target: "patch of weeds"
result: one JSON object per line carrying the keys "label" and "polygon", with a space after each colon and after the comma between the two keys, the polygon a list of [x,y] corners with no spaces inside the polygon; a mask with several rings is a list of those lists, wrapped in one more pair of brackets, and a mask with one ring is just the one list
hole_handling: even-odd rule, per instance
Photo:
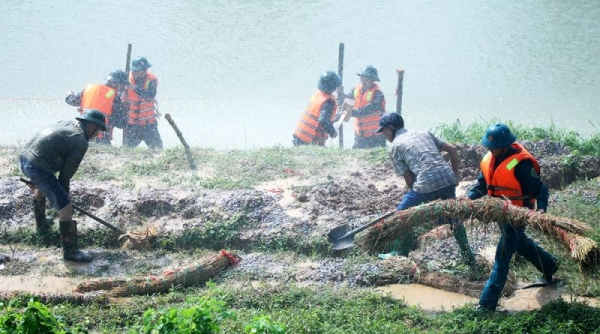
{"label": "patch of weeds", "polygon": [[239,241],[239,233],[240,227],[247,225],[248,219],[245,214],[239,214],[226,221],[207,221],[200,227],[194,227],[185,229],[180,235],[172,235],[168,237],[162,237],[157,239],[158,246],[166,250],[185,249],[198,249],[200,248],[218,250],[229,247],[233,244]]}

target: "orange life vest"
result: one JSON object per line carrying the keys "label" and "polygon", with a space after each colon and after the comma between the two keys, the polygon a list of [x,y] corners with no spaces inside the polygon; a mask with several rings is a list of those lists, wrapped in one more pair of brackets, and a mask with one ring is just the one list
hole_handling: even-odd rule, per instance
{"label": "orange life vest", "polygon": [[521,144],[514,143],[510,146],[520,151],[503,160],[495,170],[494,168],[495,162],[495,158],[489,151],[483,158],[480,164],[480,167],[488,187],[488,195],[494,197],[505,197],[509,199],[513,205],[524,206],[524,199],[529,199],[529,203],[533,205],[535,202],[535,198],[530,198],[530,194],[523,194],[520,183],[516,178],[514,174],[514,170],[518,163],[524,160],[528,160],[532,161],[534,167],[539,176],[540,170],[538,162]]}
{"label": "orange life vest", "polygon": [[322,146],[325,144],[329,136],[326,130],[320,126],[318,121],[320,114],[322,105],[329,100],[333,100],[334,107],[329,121],[334,122],[337,111],[337,102],[332,94],[317,90],[312,96],[306,109],[297,125],[294,135],[305,143],[310,143]]}
{"label": "orange life vest", "polygon": [[[155,98],[142,98],[132,89],[127,89],[127,93],[124,100],[129,103],[129,115],[128,124],[135,125],[146,125],[156,123]],[[148,70],[146,79],[141,87],[146,90],[152,81],[157,81],[157,78]],[[131,84],[135,84],[132,72],[129,75],[129,80]]]}
{"label": "orange life vest", "polygon": [[112,134],[113,128],[109,123],[109,119],[112,114],[112,110],[117,93],[113,88],[106,85],[96,84],[88,84],[81,94],[81,106],[79,110],[82,114],[87,109],[96,109],[103,113],[106,117],[105,122],[108,126],[106,133],[103,131],[99,132],[98,139],[102,139],[106,135],[110,139],[112,139]]}
{"label": "orange life vest", "polygon": [[112,114],[113,103],[118,93],[112,88],[108,86],[99,84],[89,84],[83,91],[81,97],[81,112],[83,113],[84,109],[96,109],[103,113],[106,117],[107,125],[108,123],[108,119]]}
{"label": "orange life vest", "polygon": [[[382,104],[378,109],[368,116],[359,117],[355,117],[354,122],[355,135],[362,137],[370,137],[383,134],[375,133],[379,126],[379,121],[385,110],[385,99],[383,99]],[[362,93],[362,85],[356,86],[354,90],[354,100],[355,98],[354,108],[358,109],[363,107],[370,103],[376,91],[380,90],[379,85],[375,84],[371,88]]]}

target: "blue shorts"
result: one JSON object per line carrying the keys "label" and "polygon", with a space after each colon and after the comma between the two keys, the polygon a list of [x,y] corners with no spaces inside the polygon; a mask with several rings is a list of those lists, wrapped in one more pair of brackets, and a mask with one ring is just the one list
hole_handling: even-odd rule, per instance
{"label": "blue shorts", "polygon": [[68,195],[61,185],[54,173],[38,168],[29,160],[23,156],[19,156],[20,168],[24,175],[28,177],[31,182],[35,185],[50,202],[53,208],[60,210],[69,204],[70,200]]}

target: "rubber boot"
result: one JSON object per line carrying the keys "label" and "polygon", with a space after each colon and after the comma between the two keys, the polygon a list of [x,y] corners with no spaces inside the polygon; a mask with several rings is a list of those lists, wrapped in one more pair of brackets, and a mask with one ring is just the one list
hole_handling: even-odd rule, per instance
{"label": "rubber boot", "polygon": [[468,266],[473,267],[476,265],[476,260],[473,252],[469,244],[468,239],[465,228],[461,223],[461,225],[453,228],[452,232],[458,244],[460,249],[461,257]]}
{"label": "rubber boot", "polygon": [[88,254],[81,251],[78,246],[77,237],[77,225],[76,221],[60,221],[59,225],[60,235],[61,240],[63,247],[63,259],[65,260],[77,262],[88,262],[92,261],[92,257]]}
{"label": "rubber boot", "polygon": [[34,213],[36,224],[36,229],[38,233],[43,235],[48,233],[53,223],[52,219],[47,219],[46,214],[46,198],[42,197],[41,199],[34,199],[33,202]]}

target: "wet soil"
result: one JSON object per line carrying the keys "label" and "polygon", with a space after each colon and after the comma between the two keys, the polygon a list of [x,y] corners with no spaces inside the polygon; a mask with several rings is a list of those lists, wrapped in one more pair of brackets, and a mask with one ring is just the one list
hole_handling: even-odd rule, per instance
{"label": "wet soil", "polygon": [[[122,242],[115,239],[103,247],[85,247],[96,259],[88,264],[76,264],[62,260],[58,242],[42,248],[17,242],[0,245],[0,252],[13,258],[0,271],[0,283],[6,291],[19,290],[34,292],[69,292],[79,283],[90,278],[124,277],[158,275],[165,271],[192,264],[206,254],[223,248],[238,252],[242,259],[239,266],[225,272],[217,280],[230,284],[282,284],[348,286],[359,288],[377,288],[426,309],[436,310],[473,302],[476,295],[455,294],[444,303],[429,303],[427,299],[433,292],[413,293],[424,287],[402,277],[399,273],[389,272],[375,254],[358,254],[368,257],[367,261],[357,261],[346,253],[327,250],[326,233],[335,227],[346,223],[356,227],[395,208],[406,191],[403,179],[395,176],[387,161],[382,167],[353,162],[337,171],[324,170],[322,174],[298,177],[302,171],[290,171],[288,178],[267,182],[249,190],[199,190],[181,185],[168,185],[158,177],[139,177],[134,186],[108,181],[74,180],[71,185],[71,197],[83,208],[126,231],[155,231],[157,235],[181,236],[192,230],[213,229],[215,222],[227,222],[230,233],[215,233],[209,247],[165,249],[160,247],[160,241],[149,250],[122,249]],[[35,229],[31,200],[31,191],[19,181],[15,167],[17,149],[4,149],[0,163],[3,172],[0,181],[0,232],[11,233]],[[546,141],[533,143],[524,143],[543,166],[543,180],[551,189],[558,190],[577,179],[591,179],[600,175],[599,158],[582,157],[575,168],[565,162],[571,155],[567,149]],[[424,235],[422,246],[409,256],[410,260],[432,271],[442,272],[459,264],[458,248],[449,232],[441,228]],[[461,184],[458,189],[459,196],[464,194],[479,174],[479,162],[486,151],[479,146],[461,145],[459,149],[461,160]],[[531,289],[533,296],[515,293],[503,301],[503,307],[510,310],[534,308],[563,294],[564,288],[549,289]],[[482,230],[467,224],[470,241],[475,252],[481,254],[495,245],[498,235],[495,230]],[[129,157],[88,155],[84,163],[115,168]],[[77,215],[80,235],[84,236],[106,228],[88,217]],[[316,241],[322,256],[312,257],[311,242]],[[205,175],[209,170],[188,171],[186,176]],[[540,290],[551,297],[539,298]],[[291,248],[297,251],[266,251]],[[478,283],[482,285],[486,277],[480,277]]]}

